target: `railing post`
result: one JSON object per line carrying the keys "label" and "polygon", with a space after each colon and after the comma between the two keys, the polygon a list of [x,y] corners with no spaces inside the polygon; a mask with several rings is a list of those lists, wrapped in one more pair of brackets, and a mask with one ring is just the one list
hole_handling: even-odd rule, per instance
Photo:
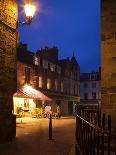
{"label": "railing post", "polygon": [[[94,127],[93,132],[93,155],[95,155],[96,147],[96,136],[95,138],[96,135],[96,131]],[[96,113],[94,113],[94,124],[93,122],[94,126],[96,123],[95,118],[96,120]]]}
{"label": "railing post", "polygon": [[102,127],[103,131],[102,136],[102,150],[101,154],[104,155],[104,136],[105,124],[105,114],[103,114],[102,117]]}
{"label": "railing post", "polygon": [[[92,139],[93,135],[93,129],[90,125],[90,155],[92,155],[93,147]],[[92,112],[90,112],[90,123],[92,123]]]}
{"label": "railing post", "polygon": [[50,114],[49,123],[49,140],[52,140],[52,114]]}
{"label": "railing post", "polygon": [[116,127],[115,130],[115,138],[114,136],[115,140],[115,155],[116,155]]}
{"label": "railing post", "polygon": [[78,135],[78,127],[77,129],[78,123],[78,117],[76,115],[76,133],[75,131],[76,142],[77,144],[78,137],[77,139]]}
{"label": "railing post", "polygon": [[108,132],[109,130],[108,139],[108,155],[110,155],[110,151],[111,147],[110,148],[111,142],[110,137],[111,139],[110,135],[111,137],[111,117],[112,116],[108,115]]}
{"label": "railing post", "polygon": [[[97,135],[97,155],[99,155],[99,147],[100,143],[99,130],[96,132],[98,132]],[[98,127],[100,127],[100,113],[98,111],[98,117],[97,124],[98,122]]]}

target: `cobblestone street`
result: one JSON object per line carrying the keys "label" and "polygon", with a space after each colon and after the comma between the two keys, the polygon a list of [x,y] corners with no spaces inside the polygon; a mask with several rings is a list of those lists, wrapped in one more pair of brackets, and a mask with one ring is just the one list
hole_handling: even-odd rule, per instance
{"label": "cobblestone street", "polygon": [[[41,119],[29,118],[31,119],[26,118],[17,120],[17,134],[16,138],[12,143],[0,145],[0,155],[69,155],[72,149],[73,143],[74,145],[75,127],[75,119],[72,117],[64,117],[60,119],[53,119],[53,139],[52,141],[48,140],[48,126],[49,120],[47,119]],[[72,155],[75,153],[71,153]]]}

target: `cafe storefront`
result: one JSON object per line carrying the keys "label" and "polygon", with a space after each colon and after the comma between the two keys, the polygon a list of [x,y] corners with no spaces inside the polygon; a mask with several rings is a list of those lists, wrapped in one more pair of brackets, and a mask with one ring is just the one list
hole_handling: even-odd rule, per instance
{"label": "cafe storefront", "polygon": [[23,113],[25,117],[26,116],[32,116],[29,114],[33,113],[38,106],[38,104],[40,101],[44,104],[46,103],[44,102],[49,102],[52,100],[49,98],[41,92],[28,85],[26,85],[21,88],[20,89],[18,88],[16,93],[14,94],[13,99],[13,113],[16,115],[20,114],[19,113],[19,111]]}

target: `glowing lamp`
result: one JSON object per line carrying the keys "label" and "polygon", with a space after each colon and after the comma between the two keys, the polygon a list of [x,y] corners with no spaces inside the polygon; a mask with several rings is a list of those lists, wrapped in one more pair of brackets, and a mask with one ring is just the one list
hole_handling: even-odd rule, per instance
{"label": "glowing lamp", "polygon": [[36,7],[31,3],[27,3],[29,4],[25,4],[24,8],[27,20],[28,23],[32,23],[31,22],[36,10]]}
{"label": "glowing lamp", "polygon": [[17,21],[17,28],[19,26],[30,25],[30,23],[31,23],[35,13],[36,9],[35,4],[34,6],[30,0],[29,2],[24,5],[24,9],[26,17],[26,21],[23,22]]}

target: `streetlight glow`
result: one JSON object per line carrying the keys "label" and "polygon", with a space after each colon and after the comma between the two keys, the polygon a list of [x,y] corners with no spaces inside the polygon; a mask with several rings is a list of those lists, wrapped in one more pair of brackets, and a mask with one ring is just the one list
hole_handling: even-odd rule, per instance
{"label": "streetlight glow", "polygon": [[27,19],[30,18],[32,19],[35,13],[36,9],[36,7],[30,3],[29,4],[25,4],[24,8]]}
{"label": "streetlight glow", "polygon": [[17,28],[19,26],[30,25],[34,16],[36,10],[36,6],[34,4],[33,5],[31,1],[30,1],[24,5],[24,10],[26,17],[26,21],[23,22],[17,21]]}

